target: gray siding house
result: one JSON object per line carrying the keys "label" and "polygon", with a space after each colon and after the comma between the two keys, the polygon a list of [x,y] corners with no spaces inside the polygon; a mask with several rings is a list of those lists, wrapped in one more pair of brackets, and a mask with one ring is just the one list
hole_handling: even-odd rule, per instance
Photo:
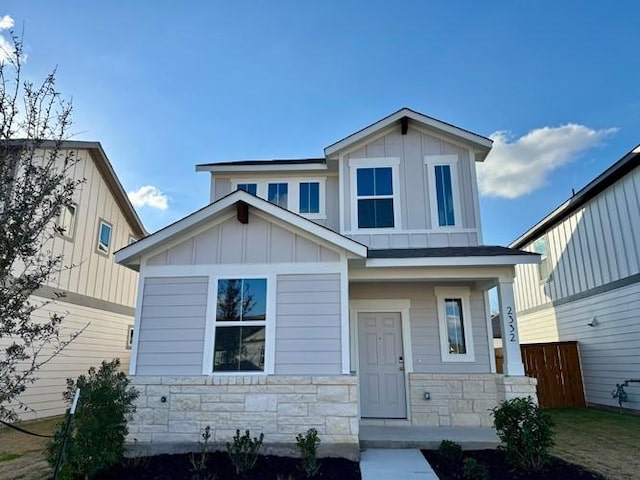
{"label": "gray siding house", "polygon": [[[519,318],[521,342],[534,343],[571,340],[578,341],[587,404],[617,406],[617,400],[611,397],[616,385],[628,379],[640,379],[640,245],[638,241],[640,224],[640,147],[636,147],[512,243],[511,247],[542,254],[541,265],[520,265],[516,267],[516,307]],[[627,408],[640,409],[640,383],[631,383],[627,389],[628,398]]]}
{"label": "gray siding house", "polygon": [[[316,427],[325,445],[339,446],[341,455],[358,456],[359,426],[490,426],[488,410],[504,398],[535,394],[535,380],[525,377],[520,354],[513,288],[516,264],[539,262],[539,254],[482,244],[475,164],[484,160],[493,145],[489,139],[405,108],[327,147],[323,157],[294,160],[250,160],[197,165],[197,169],[211,175],[211,204],[115,254],[118,263],[140,272],[130,373],[141,392],[140,407],[131,425],[130,439],[159,451],[175,443],[194,443],[205,426],[213,427],[215,442],[228,441],[237,428],[263,432],[269,443],[291,443],[296,434]],[[486,291],[497,286],[506,331],[504,376],[496,373]]]}

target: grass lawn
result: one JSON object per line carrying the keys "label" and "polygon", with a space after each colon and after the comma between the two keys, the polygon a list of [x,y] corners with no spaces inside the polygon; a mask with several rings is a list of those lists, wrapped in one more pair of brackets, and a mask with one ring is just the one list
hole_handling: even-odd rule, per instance
{"label": "grass lawn", "polygon": [[[50,471],[44,459],[44,451],[47,439],[28,435],[3,426],[0,430],[0,479],[14,479],[35,480],[45,478]],[[48,435],[52,434],[61,417],[55,417],[44,420],[25,424],[19,426],[31,432]]]}
{"label": "grass lawn", "polygon": [[553,454],[569,462],[581,465],[588,469],[602,474],[610,479],[635,479],[640,478],[640,416],[619,413],[594,409],[551,409],[547,410],[555,422],[556,444],[552,450]]}

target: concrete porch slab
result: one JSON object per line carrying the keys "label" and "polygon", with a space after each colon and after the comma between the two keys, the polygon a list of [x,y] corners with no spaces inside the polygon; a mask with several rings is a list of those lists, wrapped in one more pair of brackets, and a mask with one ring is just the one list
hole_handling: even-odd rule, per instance
{"label": "concrete porch slab", "polygon": [[362,480],[388,480],[392,479],[413,480],[438,480],[438,478],[433,470],[419,450],[415,449],[406,450],[402,449],[370,449],[362,452],[361,456],[360,465]]}
{"label": "concrete porch slab", "polygon": [[489,427],[426,427],[404,426],[378,426],[361,424],[359,433],[360,447],[364,449],[369,448],[394,449],[408,449],[412,448],[425,449],[436,449],[442,440],[451,440],[461,445],[464,450],[477,449],[492,449],[497,447],[500,442],[494,429]]}

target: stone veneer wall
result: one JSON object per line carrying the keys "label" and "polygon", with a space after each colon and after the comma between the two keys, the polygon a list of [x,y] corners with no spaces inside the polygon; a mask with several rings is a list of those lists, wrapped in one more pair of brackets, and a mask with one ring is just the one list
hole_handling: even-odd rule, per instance
{"label": "stone veneer wall", "polygon": [[[500,402],[510,398],[532,396],[537,402],[536,387],[536,379],[527,377],[506,377],[500,374],[439,374],[409,373],[410,391],[411,425],[421,426],[493,426],[493,421],[489,411]],[[425,401],[424,393],[429,391],[430,399]]]}
{"label": "stone veneer wall", "polygon": [[[357,398],[357,378],[353,376],[277,376],[251,375],[247,376],[195,376],[187,377],[165,376],[132,376],[132,383],[140,393],[137,403],[137,410],[129,425],[128,444],[135,444],[136,453],[147,454],[183,452],[192,450],[206,426],[211,426],[213,448],[224,446],[233,436],[237,429],[251,431],[252,437],[264,433],[265,453],[295,454],[291,447],[295,442],[295,436],[312,428],[316,429],[322,442],[319,454],[357,459],[359,454],[359,416]],[[285,446],[285,451],[272,448],[275,444]]]}

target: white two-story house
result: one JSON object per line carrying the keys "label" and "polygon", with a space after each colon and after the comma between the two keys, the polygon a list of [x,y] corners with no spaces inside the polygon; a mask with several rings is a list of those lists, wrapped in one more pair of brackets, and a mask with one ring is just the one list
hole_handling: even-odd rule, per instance
{"label": "white two-story house", "polygon": [[[338,446],[341,455],[357,452],[360,425],[447,426],[490,426],[489,408],[511,395],[535,395],[535,382],[525,377],[519,347],[513,288],[515,264],[539,262],[539,255],[503,247],[483,245],[475,164],[484,160],[492,147],[492,140],[407,109],[403,109],[325,148],[323,157],[297,160],[237,161],[197,165],[197,170],[211,175],[211,204],[116,254],[116,261],[141,273],[130,372],[141,391],[141,405],[131,427],[131,437],[158,450],[173,442],[197,442],[199,431],[210,424],[219,443],[228,440],[238,428],[264,433],[266,443],[292,443],[296,434],[316,427],[324,444]],[[486,291],[497,286],[505,336],[505,376],[496,373]]]}

